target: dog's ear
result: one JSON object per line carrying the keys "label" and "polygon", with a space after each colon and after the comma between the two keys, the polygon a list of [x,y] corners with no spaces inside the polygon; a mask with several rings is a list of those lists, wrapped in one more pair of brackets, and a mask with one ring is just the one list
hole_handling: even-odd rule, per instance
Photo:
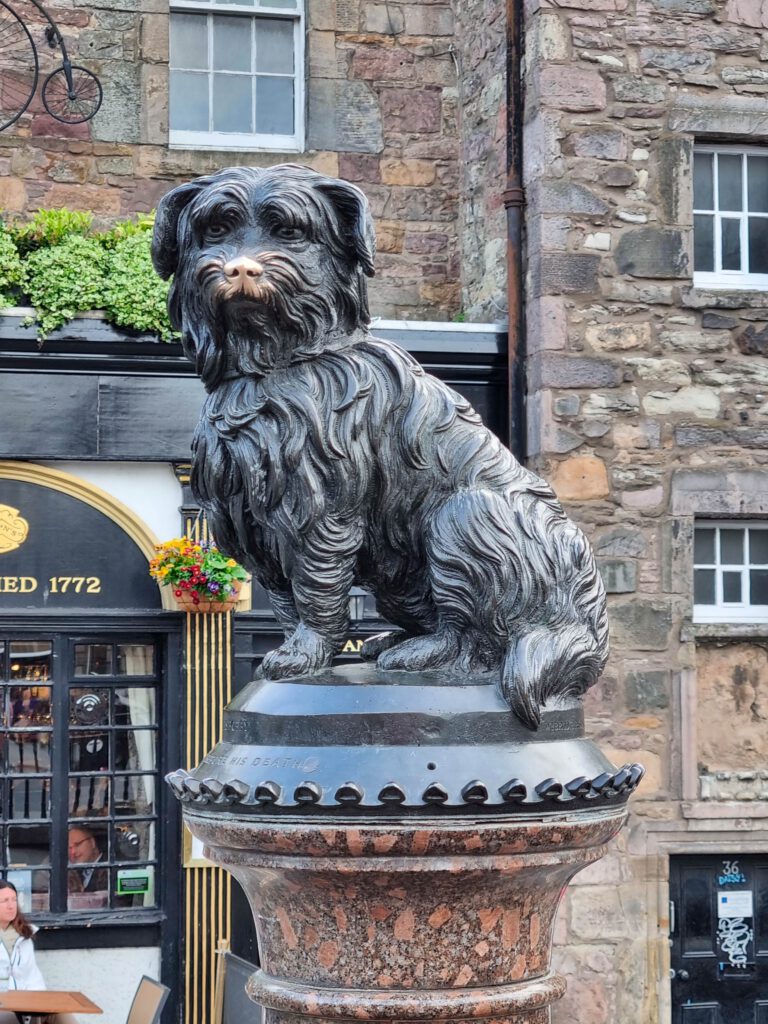
{"label": "dog's ear", "polygon": [[157,273],[164,279],[171,277],[177,269],[179,256],[178,233],[178,220],[183,210],[209,182],[210,178],[198,178],[191,182],[177,187],[162,197],[158,205],[155,218],[151,251],[152,262]]}
{"label": "dog's ear", "polygon": [[374,265],[375,249],[375,232],[367,198],[361,190],[350,183],[337,179],[326,178],[317,183],[317,187],[332,203],[337,214],[341,230],[350,241],[361,269],[366,276],[373,277],[375,273]]}

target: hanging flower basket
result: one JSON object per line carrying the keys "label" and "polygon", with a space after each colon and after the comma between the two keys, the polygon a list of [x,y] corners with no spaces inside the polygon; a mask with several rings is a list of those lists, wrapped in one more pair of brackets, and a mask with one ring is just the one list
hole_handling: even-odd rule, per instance
{"label": "hanging flower basket", "polygon": [[242,585],[247,578],[247,572],[233,559],[229,558],[208,542],[197,543],[188,537],[180,537],[156,546],[157,555],[150,561],[150,573],[161,586],[173,587],[173,594],[181,610],[189,612],[230,612],[237,603]]}
{"label": "hanging flower basket", "polygon": [[218,600],[212,599],[197,591],[188,591],[174,590],[174,597],[180,609],[186,612],[214,612],[218,613],[232,611],[235,607],[239,599],[241,584],[238,582],[233,585],[233,591],[225,598]]}

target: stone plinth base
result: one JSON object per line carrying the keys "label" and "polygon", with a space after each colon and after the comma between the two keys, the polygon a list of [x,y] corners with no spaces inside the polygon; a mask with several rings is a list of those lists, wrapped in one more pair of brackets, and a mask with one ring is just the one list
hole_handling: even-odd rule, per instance
{"label": "stone plinth base", "polygon": [[550,971],[552,931],[560,898],[573,874],[599,858],[626,818],[624,805],[555,814],[428,818],[391,821],[240,815],[185,807],[185,822],[205,846],[206,856],[230,871],[246,891],[254,915],[263,967],[249,981],[249,995],[266,1008],[268,1024],[299,1024],[347,1021],[491,1021],[512,1024],[543,1024],[550,1020],[550,1005],[564,994],[564,980]]}

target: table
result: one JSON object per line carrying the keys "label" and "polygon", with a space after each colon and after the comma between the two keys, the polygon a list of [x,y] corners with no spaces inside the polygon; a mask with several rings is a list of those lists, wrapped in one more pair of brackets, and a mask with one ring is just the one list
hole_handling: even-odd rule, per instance
{"label": "table", "polygon": [[103,1013],[102,1009],[80,992],[70,991],[9,990],[0,992],[0,1010],[12,1012],[20,1016],[24,1015],[38,1017],[60,1013],[88,1014]]}

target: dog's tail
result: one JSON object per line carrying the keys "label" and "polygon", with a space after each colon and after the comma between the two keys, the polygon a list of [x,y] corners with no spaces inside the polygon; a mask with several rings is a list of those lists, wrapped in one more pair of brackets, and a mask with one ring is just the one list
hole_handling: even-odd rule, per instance
{"label": "dog's tail", "polygon": [[562,697],[581,694],[597,680],[605,661],[605,651],[587,625],[573,623],[557,629],[538,627],[512,641],[503,660],[501,671],[501,687],[505,698],[518,718],[531,729],[536,730],[540,723],[542,708],[552,696]]}

